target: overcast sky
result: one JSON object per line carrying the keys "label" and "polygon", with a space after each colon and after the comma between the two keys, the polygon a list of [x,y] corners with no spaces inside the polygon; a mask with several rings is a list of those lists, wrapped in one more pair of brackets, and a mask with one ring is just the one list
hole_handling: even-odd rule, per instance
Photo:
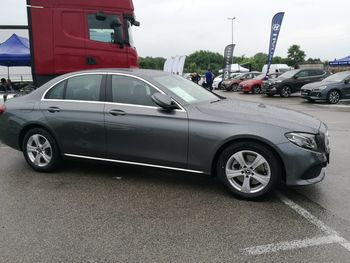
{"label": "overcast sky", "polygon": [[[234,41],[237,45],[235,51],[236,56],[244,55],[251,56],[258,52],[263,52],[267,53],[272,16],[277,12],[284,11],[285,15],[276,49],[275,55],[286,56],[288,47],[293,44],[298,44],[306,53],[308,57],[332,60],[350,55],[350,0],[240,0],[134,0],[136,18],[141,22],[141,27],[134,27],[134,40],[140,56],[158,56],[167,57],[177,55],[187,55],[197,50],[208,50],[223,53],[224,47],[231,42],[231,22],[226,18],[235,16],[234,26]],[[0,24],[27,24],[25,0],[1,0],[1,9]],[[2,41],[10,32],[1,31],[0,40]],[[21,35],[27,35],[23,31]]]}

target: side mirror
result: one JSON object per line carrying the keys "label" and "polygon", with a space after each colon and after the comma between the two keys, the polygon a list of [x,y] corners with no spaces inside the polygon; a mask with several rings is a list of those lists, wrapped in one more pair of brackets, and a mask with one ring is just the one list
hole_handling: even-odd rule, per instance
{"label": "side mirror", "polygon": [[350,80],[350,79],[345,79],[344,82],[344,84],[349,84]]}
{"label": "side mirror", "polygon": [[96,20],[101,21],[105,21],[107,17],[103,12],[98,12],[96,15]]}
{"label": "side mirror", "polygon": [[298,77],[299,76],[295,75],[294,74],[293,79],[298,79]]}
{"label": "side mirror", "polygon": [[122,28],[121,26],[122,24],[119,18],[115,18],[111,23],[110,26],[114,31],[114,33],[112,33],[112,38],[115,44],[116,43],[121,48],[123,48],[124,44],[122,32]]}
{"label": "side mirror", "polygon": [[170,96],[165,94],[159,93],[154,93],[152,96],[152,101],[164,109],[169,111],[173,110],[177,108],[176,104],[173,102]]}

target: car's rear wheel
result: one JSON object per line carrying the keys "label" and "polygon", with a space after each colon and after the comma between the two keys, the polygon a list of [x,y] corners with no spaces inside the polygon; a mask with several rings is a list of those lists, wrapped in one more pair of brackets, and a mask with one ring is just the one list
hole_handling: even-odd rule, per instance
{"label": "car's rear wheel", "polygon": [[56,168],[60,161],[60,155],[58,147],[56,142],[52,136],[45,130],[40,128],[35,128],[28,131],[24,137],[22,148],[24,156],[28,164],[35,170],[41,172],[51,172]]}
{"label": "car's rear wheel", "polygon": [[327,102],[333,104],[337,104],[340,100],[341,96],[340,92],[336,90],[333,90],[329,92],[327,96]]}
{"label": "car's rear wheel", "polygon": [[235,92],[239,90],[239,88],[238,84],[232,84],[232,90]]}
{"label": "car's rear wheel", "polygon": [[271,192],[276,185],[281,174],[281,166],[273,152],[262,144],[248,141],[233,144],[225,149],[221,154],[218,160],[217,167],[218,176],[228,188],[231,192],[243,198],[252,199],[261,197]]}
{"label": "car's rear wheel", "polygon": [[252,88],[252,93],[257,94],[261,92],[261,87],[257,85],[254,85]]}
{"label": "car's rear wheel", "polygon": [[290,97],[292,92],[291,93],[291,88],[288,86],[283,86],[280,92],[280,96],[284,98],[286,98]]}

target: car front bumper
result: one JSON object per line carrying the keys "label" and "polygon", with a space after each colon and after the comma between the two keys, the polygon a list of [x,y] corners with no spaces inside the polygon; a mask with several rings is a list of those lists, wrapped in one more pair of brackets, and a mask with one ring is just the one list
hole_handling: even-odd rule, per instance
{"label": "car front bumper", "polygon": [[279,145],[279,148],[282,153],[282,157],[285,168],[285,181],[286,185],[291,186],[300,186],[313,184],[322,181],[326,174],[326,170],[329,162],[329,152],[317,152],[308,150],[295,145],[291,143],[284,143]]}
{"label": "car front bumper", "polygon": [[315,91],[304,89],[302,89],[301,92],[301,97],[305,99],[318,100],[326,100],[326,94],[325,94],[321,91]]}
{"label": "car front bumper", "polygon": [[266,83],[264,83],[262,87],[262,88],[261,92],[266,94],[273,95],[278,94],[278,88],[276,84]]}

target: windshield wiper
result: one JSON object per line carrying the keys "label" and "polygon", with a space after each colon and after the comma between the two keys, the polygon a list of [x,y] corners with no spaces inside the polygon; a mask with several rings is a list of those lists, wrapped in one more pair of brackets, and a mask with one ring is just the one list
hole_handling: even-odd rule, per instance
{"label": "windshield wiper", "polygon": [[215,103],[221,101],[221,99],[217,99],[219,100],[212,101],[209,103]]}

